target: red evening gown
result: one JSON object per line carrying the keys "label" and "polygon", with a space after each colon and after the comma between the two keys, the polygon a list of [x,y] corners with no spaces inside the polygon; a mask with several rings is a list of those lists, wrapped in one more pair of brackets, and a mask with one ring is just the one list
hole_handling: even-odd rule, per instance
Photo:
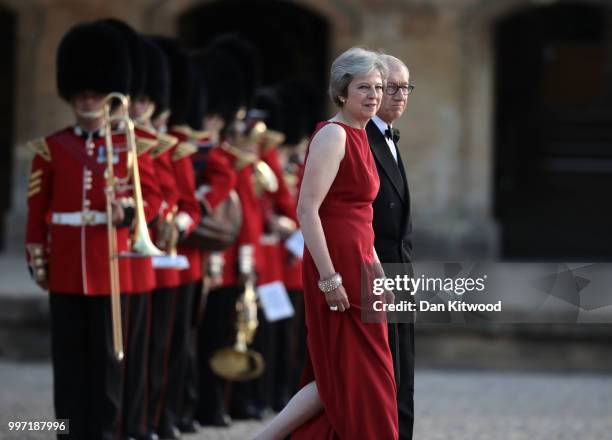
{"label": "red evening gown", "polygon": [[[388,345],[386,321],[367,325],[361,321],[361,269],[363,264],[373,261],[374,234],[372,227],[373,210],[372,203],[378,191],[379,181],[375,163],[367,139],[366,131],[338,123],[347,134],[345,153],[336,177],[320,208],[319,213],[334,268],[341,274],[351,306],[346,312],[332,312],[317,285],[320,276],[310,253],[305,249],[303,261],[303,277],[307,332],[308,359],[302,378],[302,386],[314,380],[325,410],[295,430],[292,440],[338,439],[349,440],[391,440],[398,438],[396,391],[391,353]],[[318,123],[315,133],[330,122]]]}

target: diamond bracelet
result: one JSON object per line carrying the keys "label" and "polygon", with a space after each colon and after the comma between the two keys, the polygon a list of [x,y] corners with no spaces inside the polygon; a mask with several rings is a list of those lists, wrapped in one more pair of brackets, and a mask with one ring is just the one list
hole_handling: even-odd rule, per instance
{"label": "diamond bracelet", "polygon": [[342,285],[342,278],[339,273],[335,273],[330,277],[324,280],[319,280],[318,285],[319,289],[324,293],[328,293],[336,289]]}

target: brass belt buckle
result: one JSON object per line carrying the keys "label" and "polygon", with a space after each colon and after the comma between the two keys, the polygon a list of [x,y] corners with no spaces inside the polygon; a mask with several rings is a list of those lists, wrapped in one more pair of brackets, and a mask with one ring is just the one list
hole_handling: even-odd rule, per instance
{"label": "brass belt buckle", "polygon": [[84,212],[86,213],[82,213],[82,220],[83,224],[88,225],[89,225],[93,224],[94,216],[94,214],[89,212]]}

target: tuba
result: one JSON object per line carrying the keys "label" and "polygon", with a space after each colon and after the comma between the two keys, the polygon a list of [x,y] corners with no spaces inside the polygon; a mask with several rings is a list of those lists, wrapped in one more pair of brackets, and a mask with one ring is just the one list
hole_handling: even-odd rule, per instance
{"label": "tuba", "polygon": [[[104,116],[106,156],[105,185],[107,224],[111,295],[111,312],[114,353],[118,360],[122,360],[124,356],[122,335],[119,270],[118,260],[120,256],[118,252],[116,228],[112,220],[113,204],[116,200],[115,192],[118,187],[126,187],[131,177],[134,196],[134,207],[135,211],[134,228],[132,235],[132,252],[127,256],[160,256],[164,253],[156,248],[149,237],[144,210],[144,205],[141,188],[133,121],[128,117],[129,101],[125,95],[118,93],[110,93],[104,99]],[[125,131],[127,147],[127,165],[128,175],[120,177],[115,175],[113,167],[114,146],[112,140],[112,125],[119,122],[125,123]],[[112,113],[113,102],[119,101],[119,106],[116,112]]]}
{"label": "tuba", "polygon": [[219,376],[232,381],[247,381],[259,377],[264,371],[265,363],[261,354],[247,347],[253,341],[258,325],[256,295],[254,288],[253,281],[248,280],[244,291],[236,303],[236,317],[235,321],[236,337],[234,345],[217,350],[209,360],[212,371]]}

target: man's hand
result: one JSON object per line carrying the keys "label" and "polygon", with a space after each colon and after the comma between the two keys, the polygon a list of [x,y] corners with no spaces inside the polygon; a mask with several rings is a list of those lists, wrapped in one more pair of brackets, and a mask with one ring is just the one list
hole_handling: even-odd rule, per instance
{"label": "man's hand", "polygon": [[28,268],[33,279],[42,290],[48,290],[48,262],[45,254],[44,245],[36,243],[28,243],[26,247],[29,257]]}
{"label": "man's hand", "polygon": [[122,225],[124,221],[125,217],[125,215],[124,210],[119,201],[115,200],[112,203],[112,221],[113,225],[118,226]]}
{"label": "man's hand", "polygon": [[256,279],[254,272],[244,273],[240,272],[242,273],[239,273],[239,282],[242,284],[247,284],[249,281],[255,283],[255,279]]}
{"label": "man's hand", "polygon": [[42,280],[36,280],[36,283],[42,290],[47,291],[48,289],[48,283],[46,279]]}
{"label": "man's hand", "polygon": [[174,221],[170,221],[162,220],[164,221],[159,221],[158,225],[157,237],[156,244],[158,248],[166,252],[172,250],[175,246],[179,239],[179,231],[177,226]]}

